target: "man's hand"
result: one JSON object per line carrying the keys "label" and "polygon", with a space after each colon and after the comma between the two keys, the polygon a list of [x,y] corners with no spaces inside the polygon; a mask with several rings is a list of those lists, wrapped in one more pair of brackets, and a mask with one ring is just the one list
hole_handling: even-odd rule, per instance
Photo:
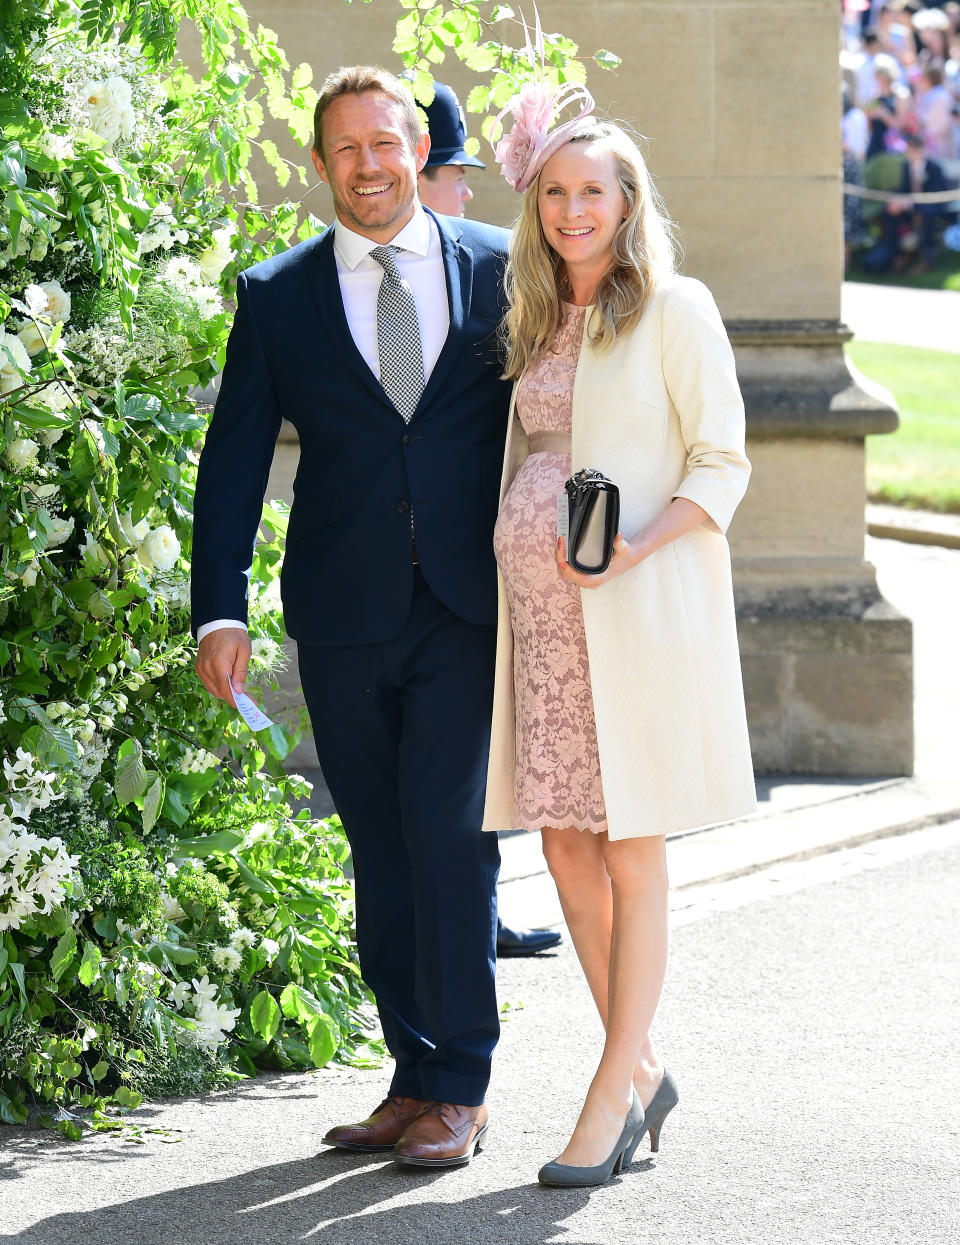
{"label": "man's hand", "polygon": [[239,692],[243,691],[251,653],[251,645],[248,632],[240,628],[224,627],[208,633],[200,643],[194,670],[209,693],[235,707],[228,681],[232,681],[234,689]]}

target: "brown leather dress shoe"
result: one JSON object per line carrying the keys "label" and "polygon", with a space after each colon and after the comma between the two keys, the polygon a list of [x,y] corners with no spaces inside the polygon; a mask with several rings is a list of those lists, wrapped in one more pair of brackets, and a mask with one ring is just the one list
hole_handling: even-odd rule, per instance
{"label": "brown leather dress shoe", "polygon": [[381,1103],[367,1119],[358,1123],[332,1127],[323,1138],[321,1143],[348,1150],[373,1152],[392,1150],[404,1131],[427,1105],[425,1101],[410,1097],[390,1095]]}
{"label": "brown leather dress shoe", "polygon": [[463,1106],[445,1102],[433,1101],[421,1111],[394,1148],[394,1159],[404,1165],[434,1167],[451,1167],[468,1163],[474,1154],[481,1151],[488,1124],[488,1111],[485,1103],[478,1106]]}

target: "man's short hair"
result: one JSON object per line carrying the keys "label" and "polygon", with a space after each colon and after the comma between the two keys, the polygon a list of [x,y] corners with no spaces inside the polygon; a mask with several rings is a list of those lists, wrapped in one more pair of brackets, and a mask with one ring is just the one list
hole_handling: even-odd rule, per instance
{"label": "man's short hair", "polygon": [[423,132],[412,92],[399,78],[381,67],[365,65],[341,68],[328,74],[320,89],[314,115],[314,149],[323,162],[322,126],[325,113],[334,100],[344,95],[378,92],[387,96],[399,105],[402,113],[402,124],[411,144],[415,148]]}

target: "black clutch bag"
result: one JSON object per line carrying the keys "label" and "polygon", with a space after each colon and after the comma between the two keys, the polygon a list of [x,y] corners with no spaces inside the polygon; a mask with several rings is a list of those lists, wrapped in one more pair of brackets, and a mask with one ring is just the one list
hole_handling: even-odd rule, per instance
{"label": "black clutch bag", "polygon": [[574,569],[584,574],[602,574],[608,567],[612,556],[614,541],[619,529],[620,496],[618,487],[598,471],[584,468],[577,472],[565,482],[568,506],[567,560]]}

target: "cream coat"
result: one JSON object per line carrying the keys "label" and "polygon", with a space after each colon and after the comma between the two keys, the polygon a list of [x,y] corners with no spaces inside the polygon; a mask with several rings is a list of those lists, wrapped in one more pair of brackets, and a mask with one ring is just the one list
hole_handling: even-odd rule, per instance
{"label": "cream coat", "polygon": [[[630,571],[596,589],[581,591],[609,836],[611,840],[662,834],[742,816],[756,807],[742,686],[726,529],[746,489],[751,467],[744,453],[744,409],[736,378],[733,354],[712,295],[698,280],[674,276],[662,281],[635,329],[602,354],[583,339],[573,393],[572,467],[599,469],[618,484],[621,494],[621,530],[628,540],[678,496],[700,504],[711,520],[660,549]],[[496,831],[514,828],[515,739],[512,623],[501,578],[495,697],[483,830]],[[500,502],[529,452],[527,439],[511,402]]]}

